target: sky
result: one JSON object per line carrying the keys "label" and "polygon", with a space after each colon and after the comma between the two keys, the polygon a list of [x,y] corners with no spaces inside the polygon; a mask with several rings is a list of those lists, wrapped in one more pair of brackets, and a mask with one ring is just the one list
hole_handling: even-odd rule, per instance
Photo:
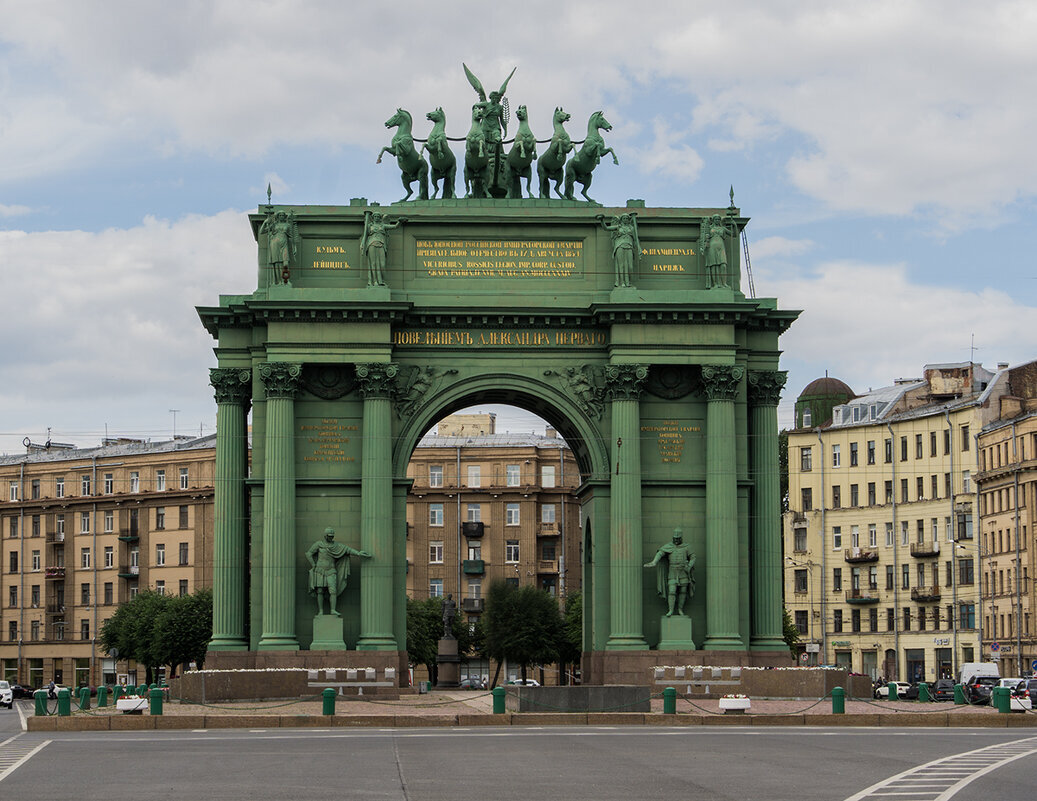
{"label": "sky", "polygon": [[[158,439],[215,430],[215,406],[208,380],[213,344],[193,308],[255,289],[255,245],[245,215],[264,202],[268,183],[276,204],[344,204],[358,195],[387,204],[401,197],[396,165],[374,159],[390,137],[382,123],[402,106],[419,120],[436,105],[446,109],[449,135],[462,135],[474,93],[463,76],[462,60],[490,87],[518,68],[507,89],[512,105],[527,104],[534,133],[547,135],[550,112],[560,104],[572,115],[572,134],[599,108],[614,126],[605,138],[621,160],[596,170],[592,195],[607,206],[642,197],[649,206],[727,206],[730,185],[744,216],[756,294],[803,313],[781,341],[789,377],[778,420],[789,425],[795,398],[808,382],[828,372],[861,393],[941,362],[1019,363],[1037,357],[1031,331],[1037,299],[1036,160],[1032,152],[1037,115],[1037,3],[917,1],[611,2],[376,2],[79,0],[0,0],[0,338],[0,453],[19,453],[24,438],[96,445],[107,434]],[[498,430],[531,430],[530,419],[498,408]]]}

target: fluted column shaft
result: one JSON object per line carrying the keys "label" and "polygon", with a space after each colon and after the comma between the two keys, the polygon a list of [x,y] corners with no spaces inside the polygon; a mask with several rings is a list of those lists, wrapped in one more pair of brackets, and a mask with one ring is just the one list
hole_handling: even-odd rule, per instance
{"label": "fluted column shaft", "polygon": [[787,648],[783,637],[781,570],[780,476],[779,472],[777,406],[787,375],[784,371],[750,371],[748,378],[751,432],[750,443],[750,462],[754,488],[750,531],[751,577],[751,647],[760,650],[782,650]]}
{"label": "fluted column shaft", "polygon": [[247,530],[245,492],[248,453],[246,420],[251,388],[251,371],[247,369],[211,369],[210,382],[214,388],[217,404],[217,428],[214,487],[213,598],[213,634],[208,647],[210,651],[225,650],[247,650],[248,644],[245,634],[245,582],[247,566]]}
{"label": "fluted column shaft", "polygon": [[707,635],[704,648],[708,650],[740,650],[744,648],[739,631],[737,492],[734,401],[744,369],[740,367],[707,365],[701,369],[707,398],[706,513]]}
{"label": "fluted column shaft", "polygon": [[266,388],[266,419],[263,518],[263,562],[262,635],[258,645],[259,650],[297,650],[299,646],[295,628],[296,580],[295,507],[294,398],[301,373],[301,365],[284,363],[264,363],[259,370]]}
{"label": "fluted column shaft", "polygon": [[643,632],[643,547],[641,485],[640,425],[639,400],[648,369],[642,365],[613,365],[606,368],[606,381],[612,408],[613,460],[616,469],[612,476],[610,550],[610,636],[605,647],[610,650],[639,650],[648,648]]}
{"label": "fluted column shaft", "polygon": [[399,650],[393,629],[393,608],[392,566],[393,560],[392,535],[393,526],[391,436],[391,397],[398,371],[397,364],[359,364],[356,369],[363,401],[363,424],[361,502],[361,548],[372,555],[361,564],[362,578],[360,589],[360,617],[361,627],[357,650]]}

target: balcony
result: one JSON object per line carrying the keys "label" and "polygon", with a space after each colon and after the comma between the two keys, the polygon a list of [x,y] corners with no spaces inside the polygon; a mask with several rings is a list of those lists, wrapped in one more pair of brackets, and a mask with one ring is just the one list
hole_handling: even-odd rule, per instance
{"label": "balcony", "polygon": [[140,569],[138,565],[121,565],[119,569],[118,576],[125,579],[134,579],[139,577],[139,571]]}
{"label": "balcony", "polygon": [[477,538],[481,538],[484,534],[484,524],[481,522],[467,521],[462,523],[462,532],[463,536],[470,539]]}
{"label": "balcony", "polygon": [[46,567],[44,571],[45,579],[65,580],[65,567],[61,566],[61,567],[54,566],[52,567]]}
{"label": "balcony", "polygon": [[934,541],[927,543],[912,543],[910,546],[910,552],[912,557],[924,558],[940,556],[940,545],[938,541]]}
{"label": "balcony", "polygon": [[131,532],[121,534],[117,537],[120,541],[130,543],[137,542],[139,539],[139,535],[135,530],[129,531]]}
{"label": "balcony", "polygon": [[64,614],[66,610],[65,604],[51,603],[47,603],[46,610],[47,614],[51,615],[55,615]]}
{"label": "balcony", "polygon": [[845,561],[849,563],[865,563],[878,561],[878,555],[877,551],[854,547],[856,548],[844,549],[844,555]]}
{"label": "balcony", "polygon": [[468,560],[463,560],[462,567],[464,575],[483,575],[485,572],[484,561],[480,559],[470,559]]}
{"label": "balcony", "polygon": [[544,560],[542,559],[538,561],[537,572],[540,574],[558,574],[558,560]]}
{"label": "balcony", "polygon": [[939,586],[932,586],[928,587],[919,587],[911,590],[911,600],[922,603],[937,602],[941,599],[941,591]]}
{"label": "balcony", "polygon": [[466,613],[482,613],[484,610],[484,599],[480,598],[462,598],[462,611]]}
{"label": "balcony", "polygon": [[65,533],[63,532],[48,531],[46,534],[46,544],[62,544],[65,540]]}
{"label": "balcony", "polygon": [[860,605],[864,604],[879,603],[879,596],[878,589],[868,589],[852,589],[845,591],[845,599],[847,603]]}
{"label": "balcony", "polygon": [[538,536],[559,536],[559,530],[557,522],[543,522],[539,524],[537,532]]}

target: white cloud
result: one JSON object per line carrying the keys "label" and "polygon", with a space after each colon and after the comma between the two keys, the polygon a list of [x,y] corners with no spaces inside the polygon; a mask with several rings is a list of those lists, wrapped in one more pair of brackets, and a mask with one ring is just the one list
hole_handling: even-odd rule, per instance
{"label": "white cloud", "polygon": [[33,210],[30,207],[22,205],[10,205],[0,204],[0,217],[13,217],[28,214]]}
{"label": "white cloud", "polygon": [[760,262],[775,257],[782,259],[803,254],[813,249],[816,245],[812,240],[806,239],[795,240],[780,236],[772,236],[757,240],[751,243],[751,255],[754,261]]}
{"label": "white cloud", "polygon": [[643,148],[634,148],[636,159],[642,170],[647,173],[657,172],[682,178],[690,182],[698,178],[704,165],[703,161],[696,150],[684,141],[684,135],[672,130],[662,118],[655,118],[652,125],[654,139]]}

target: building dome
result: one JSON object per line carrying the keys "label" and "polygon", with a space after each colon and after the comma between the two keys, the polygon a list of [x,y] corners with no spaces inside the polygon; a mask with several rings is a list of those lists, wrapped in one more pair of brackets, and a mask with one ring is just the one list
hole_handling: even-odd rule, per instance
{"label": "building dome", "polygon": [[847,403],[856,396],[852,389],[844,382],[836,378],[824,376],[809,383],[800,394],[795,405],[795,428],[818,427],[831,421],[833,407]]}

